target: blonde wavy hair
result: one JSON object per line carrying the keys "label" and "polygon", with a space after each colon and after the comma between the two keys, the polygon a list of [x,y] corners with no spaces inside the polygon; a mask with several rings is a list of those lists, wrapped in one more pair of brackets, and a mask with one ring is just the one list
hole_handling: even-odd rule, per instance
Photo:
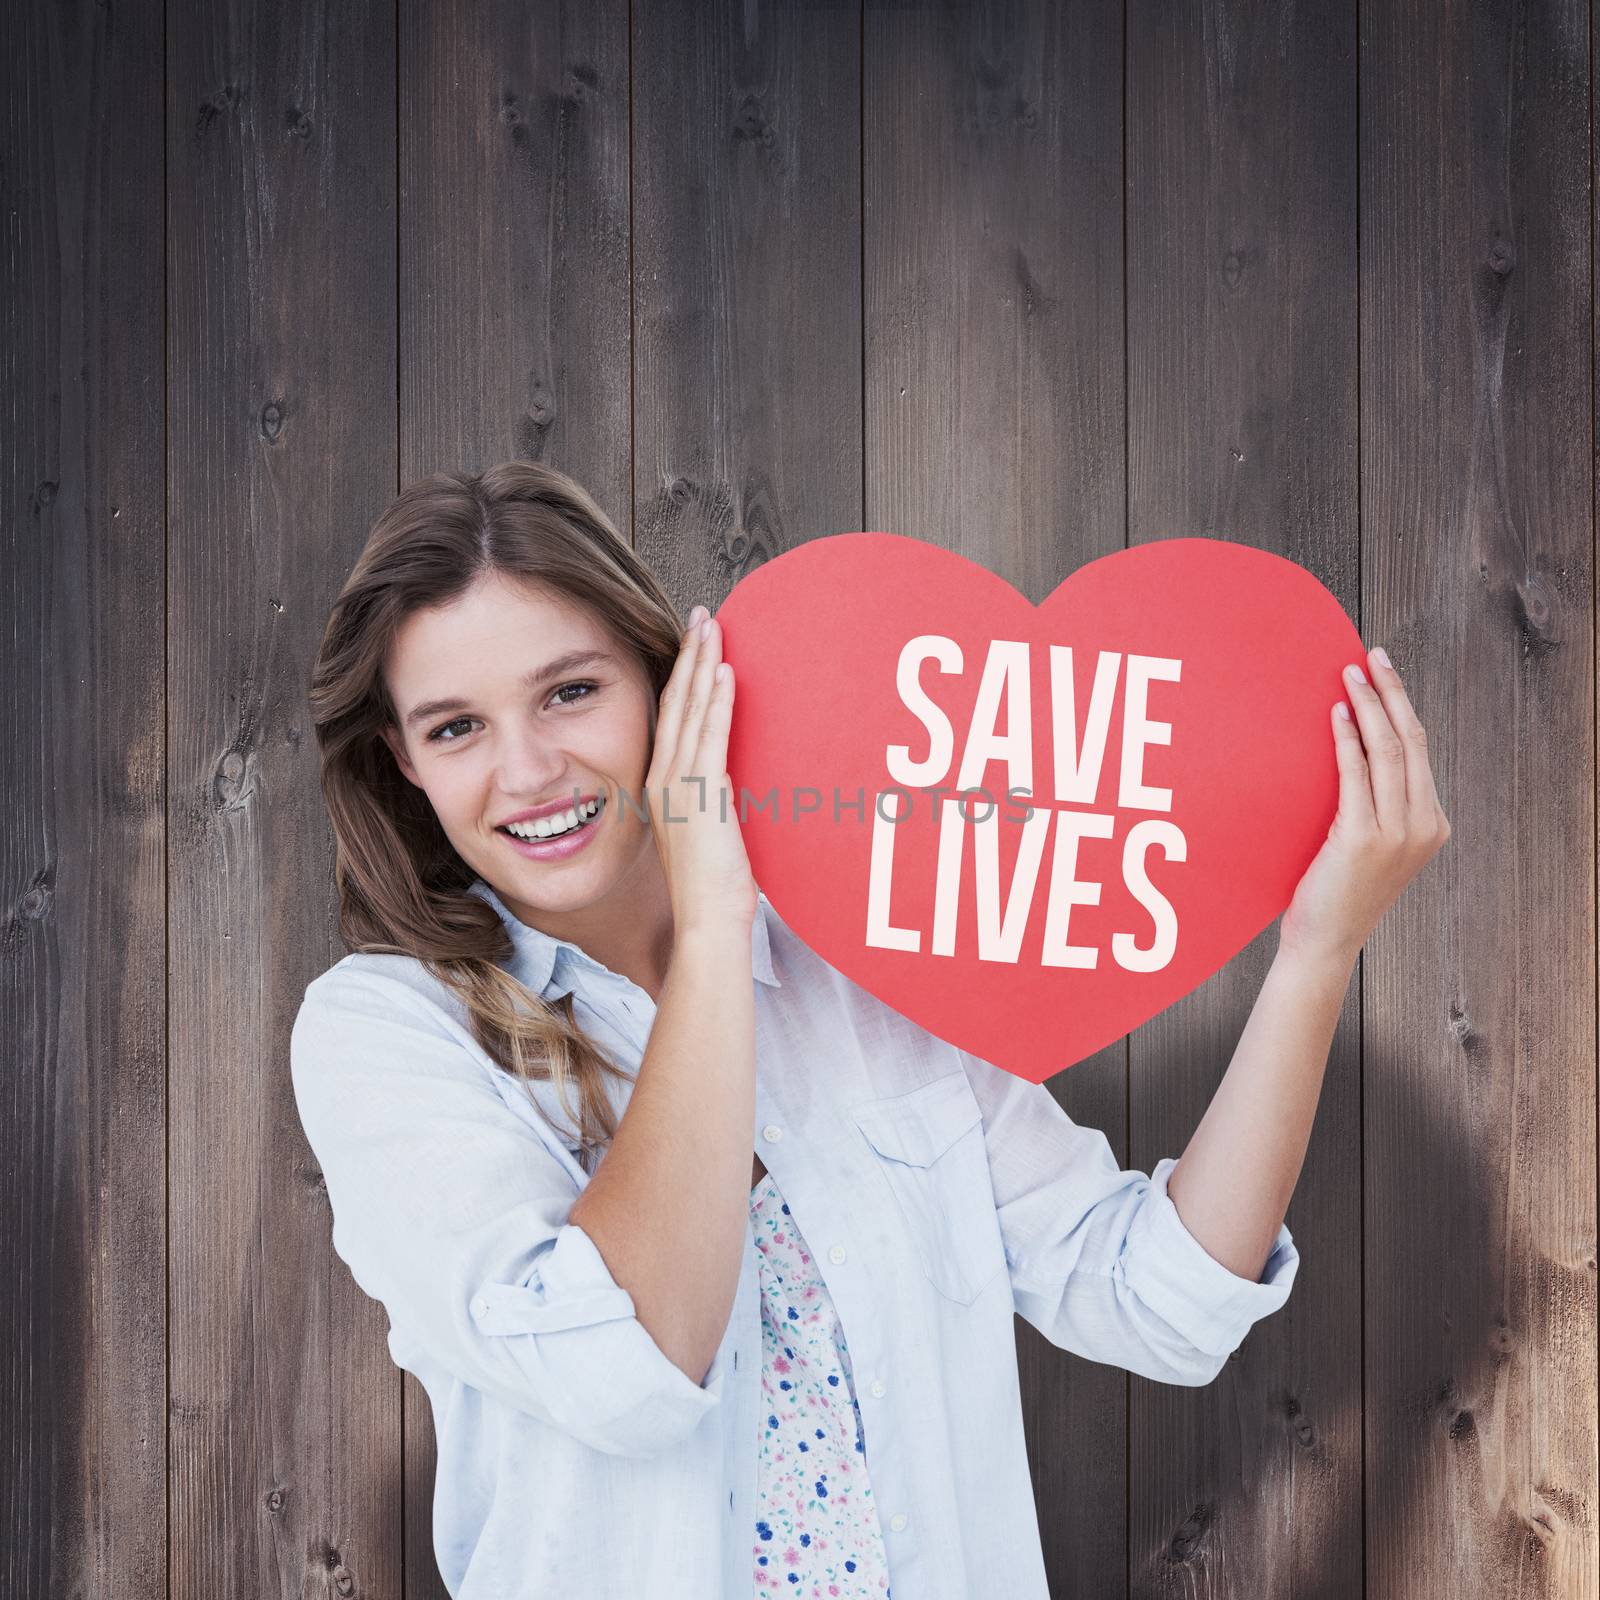
{"label": "blonde wavy hair", "polygon": [[604,1077],[630,1078],[574,1022],[570,994],[548,1003],[504,969],[513,941],[493,906],[466,891],[476,875],[451,846],[426,795],[400,772],[382,731],[399,725],[381,670],[400,626],[415,611],[449,604],[491,573],[535,583],[589,609],[652,685],[650,731],[653,739],[658,702],[679,650],[684,625],[663,588],[590,495],[574,479],[546,465],[513,459],[477,475],[437,472],[406,487],[378,518],[332,610],[310,676],[309,704],[321,756],[321,783],[334,834],[340,936],[351,951],[412,956],[464,1001],[474,1037],[500,1069],[526,1082],[551,1080],[580,1140],[581,1159],[589,1171],[616,1131]]}

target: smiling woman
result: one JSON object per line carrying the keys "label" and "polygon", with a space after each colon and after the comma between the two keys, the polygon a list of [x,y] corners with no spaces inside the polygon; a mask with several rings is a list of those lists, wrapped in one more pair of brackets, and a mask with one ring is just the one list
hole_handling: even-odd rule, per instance
{"label": "smiling woman", "polygon": [[[608,803],[617,795],[640,797],[652,740],[656,694],[644,663],[612,638],[598,614],[542,580],[490,570],[450,602],[416,609],[397,627],[382,669],[388,694],[399,714],[381,730],[401,774],[425,793],[442,830],[462,862],[498,888],[506,904],[521,920],[579,944],[616,970],[659,984],[663,962],[654,940],[668,911],[660,875],[651,871],[652,843],[645,808]],[[617,917],[617,894],[630,898],[630,915]]]}
{"label": "smiling woman", "polygon": [[[531,1083],[550,1081],[589,1161],[615,1136],[615,1118],[605,1082],[626,1075],[572,1019],[569,1006],[540,1003],[504,971],[510,942],[500,918],[468,891],[480,875],[520,920],[590,948],[617,971],[647,971],[662,955],[641,942],[609,943],[604,929],[645,930],[660,917],[611,918],[612,896],[662,897],[658,873],[652,878],[649,820],[637,800],[653,738],[659,698],[678,654],[683,626],[669,598],[590,495],[570,477],[534,463],[512,461],[474,477],[443,472],[411,484],[379,518],[330,615],[312,679],[310,700],[323,759],[322,782],[339,847],[336,864],[341,933],[350,950],[413,956],[461,999],[476,1040],[502,1069]],[[518,839],[507,826],[563,813],[585,800],[597,802],[589,821],[558,835],[548,821]]]}
{"label": "smiling woman", "polygon": [[695,611],[685,632],[660,587],[579,486],[548,467],[512,462],[475,478],[444,474],[409,487],[379,520],[331,616],[311,686],[348,956],[308,985],[290,1042],[296,1106],[326,1184],[336,1250],[389,1315],[389,1351],[428,1391],[439,1450],[433,1524],[441,1575],[455,1600],[524,1595],[530,1571],[548,1593],[752,1596],[773,1589],[869,1600],[918,1580],[931,1600],[1048,1595],[1023,1429],[1014,1322],[1019,1312],[1055,1345],[1174,1384],[1209,1382],[1253,1322],[1284,1304],[1299,1259],[1275,1199],[1265,1240],[1256,1204],[1232,1271],[1187,1229],[1166,1189],[1172,1163],[1123,1171],[1103,1133],[1076,1127],[1047,1090],[938,1040],[830,967],[793,935],[753,882],[726,769],[735,690],[716,621]]}

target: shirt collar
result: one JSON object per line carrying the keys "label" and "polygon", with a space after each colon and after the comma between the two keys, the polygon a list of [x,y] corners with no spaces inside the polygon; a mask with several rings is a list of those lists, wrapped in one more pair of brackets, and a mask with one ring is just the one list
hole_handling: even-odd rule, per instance
{"label": "shirt collar", "polygon": [[[513,939],[515,957],[521,970],[516,974],[531,990],[551,999],[570,992],[576,987],[575,972],[585,968],[604,974],[611,971],[572,941],[558,938],[524,923],[508,909],[499,895],[480,875],[469,886],[467,892],[478,896],[494,908]],[[782,987],[773,967],[767,918],[768,898],[758,890],[758,904],[751,931],[752,968],[755,979],[771,987]]]}

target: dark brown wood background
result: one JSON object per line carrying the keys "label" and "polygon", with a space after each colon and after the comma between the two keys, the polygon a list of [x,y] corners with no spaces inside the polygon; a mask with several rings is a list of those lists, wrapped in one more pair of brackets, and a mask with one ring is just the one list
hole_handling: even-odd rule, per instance
{"label": "dark brown wood background", "polygon": [[[0,7],[0,483],[3,487],[3,989],[9,1085],[1,1097],[0,1595],[22,1597],[440,1597],[431,1551],[432,1430],[425,1395],[387,1359],[384,1316],[331,1253],[326,1195],[294,1114],[286,1039],[304,984],[340,956],[305,680],[328,605],[388,497],[425,471],[536,456],[589,484],[686,608],[798,540],[882,527],[960,548],[1040,599],[1083,562],[1132,542],[1204,532],[1273,548],[1312,569],[1395,660],[1424,719],[1454,838],[1370,939],[1348,997],[1291,1223],[1304,1260],[1294,1294],[1204,1390],[1163,1387],[1059,1353],[1018,1321],[1031,1457],[1055,1595],[1422,1600],[1597,1593],[1593,17],[1578,0],[954,5],[633,1],[34,3]],[[1230,1056],[1271,954],[1269,934],[1184,1002],[1051,1085],[1133,1165],[1180,1151]]]}

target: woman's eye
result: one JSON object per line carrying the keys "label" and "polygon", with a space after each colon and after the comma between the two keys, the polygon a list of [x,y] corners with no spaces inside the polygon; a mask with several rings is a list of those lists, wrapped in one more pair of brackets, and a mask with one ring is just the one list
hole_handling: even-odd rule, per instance
{"label": "woman's eye", "polygon": [[[572,683],[562,685],[555,693],[552,698],[558,699],[559,703],[568,705],[576,703],[576,700],[563,700],[559,698],[569,690],[582,690],[591,692],[597,688],[596,684],[586,681],[577,681]],[[589,696],[587,692],[576,697],[578,701]]]}
{"label": "woman's eye", "polygon": [[435,730],[428,737],[431,742],[455,742],[454,739],[442,737],[451,729],[474,720],[466,717],[457,718]]}

